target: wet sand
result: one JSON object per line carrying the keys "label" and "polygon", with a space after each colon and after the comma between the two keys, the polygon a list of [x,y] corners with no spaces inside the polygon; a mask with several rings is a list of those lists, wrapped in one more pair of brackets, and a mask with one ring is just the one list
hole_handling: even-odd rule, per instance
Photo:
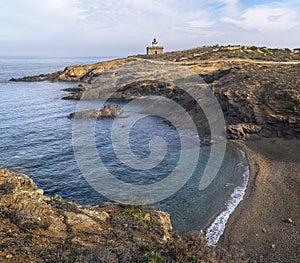
{"label": "wet sand", "polygon": [[230,217],[226,225],[225,231],[218,244],[232,253],[238,253],[242,254],[244,259],[251,259],[250,262],[273,262],[288,263],[299,262],[300,254],[300,163],[300,140],[265,139],[255,141],[243,142],[238,143],[245,151],[249,160],[251,173],[250,178],[244,198]]}

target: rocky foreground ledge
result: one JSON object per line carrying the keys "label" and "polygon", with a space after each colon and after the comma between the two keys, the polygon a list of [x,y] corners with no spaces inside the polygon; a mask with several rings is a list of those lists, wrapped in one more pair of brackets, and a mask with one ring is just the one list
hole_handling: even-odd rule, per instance
{"label": "rocky foreground ledge", "polygon": [[12,172],[5,169],[0,169],[0,262],[150,262],[215,262],[281,262],[286,263],[297,262],[299,253],[299,197],[299,157],[299,140],[288,141],[272,139],[245,143],[241,145],[248,154],[251,170],[251,178],[244,198],[227,223],[225,232],[218,245],[223,247],[212,247],[208,245],[204,237],[200,235],[181,237],[172,230],[169,214],[144,206],[127,205],[108,203],[95,206],[83,206],[63,199],[59,196],[49,197],[43,195],[43,190],[39,189],[27,175]]}
{"label": "rocky foreground ledge", "polygon": [[228,253],[221,249],[209,247],[202,236],[194,237],[181,237],[172,231],[172,226],[168,214],[149,207],[108,203],[96,206],[84,206],[63,200],[60,196],[49,197],[43,196],[43,190],[39,189],[27,175],[15,173],[5,169],[0,169],[0,262],[7,262],[147,262],[228,262],[231,258]]}

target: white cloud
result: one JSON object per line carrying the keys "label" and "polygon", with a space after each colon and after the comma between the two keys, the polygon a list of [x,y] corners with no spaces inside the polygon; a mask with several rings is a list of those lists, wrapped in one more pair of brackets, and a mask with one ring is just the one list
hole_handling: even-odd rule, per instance
{"label": "white cloud", "polygon": [[[177,0],[52,0],[45,1],[36,0],[0,0],[0,51],[4,53],[12,46],[33,51],[39,49],[41,54],[45,50],[68,52],[72,49],[95,54],[133,54],[139,52],[145,52],[144,48],[155,36],[168,50],[175,49],[181,49],[209,44],[237,43],[258,42],[264,44],[264,41],[271,41],[277,44],[290,42],[298,44],[297,35],[288,30],[297,25],[300,10],[296,0],[282,0],[285,4],[271,4],[255,6],[249,0],[245,8],[245,1],[235,0],[187,0],[183,1]],[[285,32],[273,38],[260,38],[260,32]],[[290,36],[284,39],[280,35]]]}
{"label": "white cloud", "polygon": [[214,25],[214,21],[212,20],[203,20],[197,19],[199,20],[194,20],[189,22],[189,25],[193,28],[208,28]]}
{"label": "white cloud", "polygon": [[0,0],[0,39],[16,39],[19,37],[26,38],[37,37],[46,35],[51,35],[52,33],[61,32],[69,28],[71,28],[82,19],[82,10],[78,5],[78,0],[53,0],[49,1],[31,0],[23,1],[25,0],[20,0],[8,1]]}
{"label": "white cloud", "polygon": [[225,5],[225,7],[227,6],[232,7],[236,6],[240,4],[240,1],[238,0],[217,0],[217,2]]}
{"label": "white cloud", "polygon": [[230,23],[247,30],[257,30],[264,33],[270,33],[283,32],[289,30],[294,27],[298,25],[296,13],[292,10],[288,8],[281,6],[277,6],[259,5],[250,8],[246,10],[241,14],[239,19],[228,17],[223,17],[222,20],[224,22]]}
{"label": "white cloud", "polygon": [[[115,0],[109,1],[104,1],[86,0],[81,2],[81,6],[85,11],[85,19],[83,25],[95,33],[101,34],[104,33],[110,35],[114,32],[119,32],[119,34],[127,34],[132,40],[139,41],[146,38],[149,42],[149,35],[152,37],[156,36],[160,39],[173,37],[180,38],[179,32],[183,32],[189,29],[189,33],[198,34],[198,29],[210,28],[214,23],[214,19],[209,10],[198,7],[194,9],[189,7],[187,2],[183,3],[177,0],[157,1],[159,0],[131,0],[119,1]],[[191,0],[189,4],[195,4]]]}
{"label": "white cloud", "polygon": [[54,0],[48,1],[30,0],[33,2],[33,6],[42,13],[47,15],[50,16],[54,16],[60,18],[65,17],[63,18],[70,19],[68,18],[75,19],[80,18],[80,14],[82,10],[79,6],[79,0]]}
{"label": "white cloud", "polygon": [[239,0],[218,0],[218,2],[224,3],[230,5],[235,5],[239,3]]}
{"label": "white cloud", "polygon": [[217,0],[217,2],[222,4],[223,5],[221,9],[222,13],[227,16],[227,15],[231,17],[239,15],[241,10],[241,5],[239,0]]}

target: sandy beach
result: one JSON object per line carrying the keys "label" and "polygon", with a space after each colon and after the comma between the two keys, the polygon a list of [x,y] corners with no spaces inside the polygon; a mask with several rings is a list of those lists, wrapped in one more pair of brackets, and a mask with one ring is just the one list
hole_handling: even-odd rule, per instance
{"label": "sandy beach", "polygon": [[300,226],[300,140],[269,139],[262,139],[257,141],[237,142],[245,151],[250,162],[251,175],[245,195],[243,199],[235,211],[228,220],[224,234],[218,244],[232,253],[241,253],[245,259],[251,259],[251,263],[255,260],[258,262],[276,262],[285,263],[299,262]]}

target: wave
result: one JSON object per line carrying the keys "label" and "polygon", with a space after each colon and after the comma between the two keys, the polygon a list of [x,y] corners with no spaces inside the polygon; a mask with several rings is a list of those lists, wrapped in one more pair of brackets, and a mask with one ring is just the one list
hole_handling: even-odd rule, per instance
{"label": "wave", "polygon": [[[214,221],[206,231],[206,235],[205,235],[207,240],[210,245],[216,245],[220,237],[224,232],[226,223],[227,223],[229,217],[234,211],[240,202],[243,198],[246,190],[247,185],[249,180],[250,170],[249,166],[244,166],[243,177],[243,181],[242,185],[236,187],[231,195],[229,200],[225,203],[225,208]],[[245,163],[246,155],[244,151],[240,150],[243,160],[240,164],[240,165],[244,165]]]}

